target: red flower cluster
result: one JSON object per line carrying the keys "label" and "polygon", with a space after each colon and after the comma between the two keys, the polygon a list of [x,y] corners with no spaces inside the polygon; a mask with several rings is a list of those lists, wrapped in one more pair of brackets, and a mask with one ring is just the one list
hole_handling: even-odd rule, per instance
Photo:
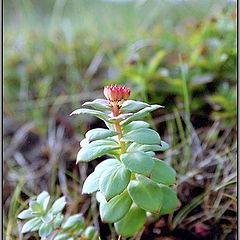
{"label": "red flower cluster", "polygon": [[104,89],[104,94],[107,99],[112,102],[118,102],[123,100],[127,100],[129,98],[130,94],[130,89],[127,87],[119,85],[114,84],[110,86],[105,86]]}

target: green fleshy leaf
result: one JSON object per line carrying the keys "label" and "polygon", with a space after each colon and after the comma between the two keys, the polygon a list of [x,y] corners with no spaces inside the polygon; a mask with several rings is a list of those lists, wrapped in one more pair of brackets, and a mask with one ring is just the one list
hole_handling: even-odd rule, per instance
{"label": "green fleshy leaf", "polygon": [[42,202],[43,204],[45,198],[49,196],[49,193],[45,191],[44,191],[40,193],[37,197],[36,201],[41,205],[42,205]]}
{"label": "green fleshy leaf", "polygon": [[30,209],[32,210],[32,213],[42,213],[43,210],[41,205],[36,201],[31,201],[29,205],[30,205]]}
{"label": "green fleshy leaf", "polygon": [[82,215],[83,214],[76,214],[74,215],[73,215],[67,218],[67,219],[63,225],[62,228],[63,229],[65,230],[71,228],[75,225],[77,225],[82,228],[86,225],[84,223],[84,219]]}
{"label": "green fleshy leaf", "polygon": [[143,144],[145,145],[140,144],[133,142],[135,143],[133,143],[127,148],[127,152],[140,151],[146,152],[151,151],[161,151],[161,146],[159,145],[147,145]]}
{"label": "green fleshy leaf", "polygon": [[62,211],[66,204],[65,196],[64,196],[60,198],[55,201],[52,206],[50,210],[50,212],[53,212],[51,213],[56,214]]}
{"label": "green fleshy leaf", "polygon": [[138,101],[130,100],[125,101],[122,105],[121,110],[122,113],[131,112],[133,113],[134,112],[141,110],[146,107],[150,107],[150,105],[146,103]]}
{"label": "green fleshy leaf", "polygon": [[82,194],[89,194],[95,192],[99,190],[99,179],[100,177],[103,173],[104,172],[109,170],[110,172],[117,164],[117,166],[119,165],[119,161],[116,159],[107,159],[96,166],[95,170],[88,176],[83,185],[82,192]]}
{"label": "green fleshy leaf", "polygon": [[112,123],[117,122],[119,122],[123,120],[128,118],[129,117],[133,115],[132,113],[126,113],[124,114],[120,114],[116,116],[112,116],[112,114],[110,114],[111,117],[109,119]]}
{"label": "green fleshy leaf", "polygon": [[97,233],[96,229],[92,226],[88,226],[83,233],[83,234],[86,238],[90,240],[91,239],[96,239],[97,237]]}
{"label": "green fleshy leaf", "polygon": [[118,234],[124,237],[132,237],[136,235],[140,230],[143,226],[146,221],[146,215],[145,211],[141,209],[136,206],[132,206],[128,213],[124,216],[121,220],[114,224],[116,230]]}
{"label": "green fleshy leaf", "polygon": [[116,142],[104,140],[97,140],[85,146],[78,152],[77,157],[77,164],[79,161],[84,162],[88,162],[102,156],[106,154],[110,154],[112,151],[120,148],[118,144]]}
{"label": "green fleshy leaf", "polygon": [[22,229],[21,232],[21,233],[25,233],[38,230],[40,227],[42,223],[41,219],[37,217],[34,218],[28,221],[24,224]]}
{"label": "green fleshy leaf", "polygon": [[83,147],[88,147],[90,143],[92,143],[93,146],[106,144],[109,145],[117,145],[119,144],[118,139],[118,137],[116,136],[112,136],[114,137],[109,137],[102,140],[95,140],[95,141],[94,145],[93,143],[94,142],[89,142],[89,140],[85,138],[82,141],[81,139],[80,145],[83,149]]}
{"label": "green fleshy leaf", "polygon": [[82,139],[80,143],[80,147],[82,148],[89,145],[90,144],[88,140],[85,138],[83,139]]}
{"label": "green fleshy leaf", "polygon": [[151,151],[165,151],[169,149],[169,145],[166,142],[162,141],[161,140],[161,145],[157,145],[153,144],[155,145],[140,144],[133,142],[127,149],[128,152],[134,151],[138,151],[137,150],[146,152]]}
{"label": "green fleshy leaf", "polygon": [[53,230],[53,225],[44,223],[40,226],[39,231],[39,236],[44,239],[45,238],[51,234],[54,229]]}
{"label": "green fleshy leaf", "polygon": [[111,122],[104,121],[105,124],[109,130],[115,131],[115,128],[111,120]]}
{"label": "green fleshy leaf", "polygon": [[90,194],[95,192],[99,190],[99,179],[102,173],[101,172],[97,172],[95,171],[91,173],[86,179],[83,185],[82,192],[82,194]]}
{"label": "green fleshy leaf", "polygon": [[58,233],[54,238],[54,240],[76,240],[68,234],[66,233]]}
{"label": "green fleshy leaf", "polygon": [[106,203],[107,202],[103,194],[99,191],[96,193],[96,199],[98,202],[99,203]]}
{"label": "green fleshy leaf", "polygon": [[37,200],[36,200],[41,206],[44,211],[46,211],[50,198],[50,196],[48,192],[44,191],[37,196]]}
{"label": "green fleshy leaf", "polygon": [[101,162],[95,167],[95,171],[97,171],[104,172],[105,170],[114,168],[119,165],[119,160],[118,160],[115,158],[110,158],[112,159],[107,159]]}
{"label": "green fleshy leaf", "polygon": [[89,106],[96,110],[103,111],[111,111],[111,108],[109,104],[109,101],[104,99],[97,99],[91,102],[86,102],[82,105],[85,106]]}
{"label": "green fleshy leaf", "polygon": [[125,168],[124,164],[122,164],[119,160],[119,164],[117,165],[115,165],[115,167],[109,170],[104,172],[100,177],[99,182],[99,188],[101,192],[102,192],[106,199],[107,200],[111,199],[113,197],[121,193],[127,186],[130,180],[131,174],[131,172]]}
{"label": "green fleshy leaf", "polygon": [[161,188],[158,184],[147,178],[143,176],[139,175],[136,180],[131,180],[128,186],[128,191],[130,196],[135,203],[141,208],[147,211],[155,213],[159,213],[162,205],[163,195]]}
{"label": "green fleshy leaf", "polygon": [[177,197],[176,192],[174,191],[170,188],[166,186],[162,186],[161,188],[163,195],[162,206],[160,212],[161,215],[167,214],[171,213],[175,211],[179,203],[179,201]]}
{"label": "green fleshy leaf", "polygon": [[101,112],[101,111],[89,109],[79,108],[81,109],[78,109],[74,111],[69,115],[71,116],[77,114],[87,114],[91,116],[94,116],[104,121],[109,122],[110,122],[108,116],[104,113]]}
{"label": "green fleshy leaf", "polygon": [[31,209],[27,209],[25,210],[24,210],[20,213],[19,213],[17,217],[21,219],[28,219],[33,217],[32,212],[32,210]]}
{"label": "green fleshy leaf", "polygon": [[165,151],[169,149],[169,144],[164,141],[161,140],[161,150],[159,151]]}
{"label": "green fleshy leaf", "polygon": [[152,157],[145,153],[140,151],[135,151],[137,152],[129,152],[121,155],[120,158],[126,167],[128,169],[132,172],[142,174],[146,176],[149,176],[152,171],[154,165],[154,161],[152,158]]}
{"label": "green fleshy leaf", "polygon": [[64,217],[60,211],[56,216],[54,220],[54,228],[55,228],[59,227],[62,223],[64,219]]}
{"label": "green fleshy leaf", "polygon": [[99,140],[114,136],[118,135],[118,133],[117,132],[102,128],[96,128],[91,130],[86,133],[86,138],[89,142],[97,140]]}
{"label": "green fleshy leaf", "polygon": [[124,135],[129,132],[133,130],[139,129],[142,128],[149,128],[150,126],[147,122],[143,121],[133,121],[128,124],[122,126],[123,132]]}
{"label": "green fleshy leaf", "polygon": [[154,181],[158,183],[166,184],[167,185],[174,184],[176,181],[176,174],[175,170],[163,161],[156,158],[152,158],[154,159],[154,166],[150,175],[150,178]]}
{"label": "green fleshy leaf", "polygon": [[143,109],[139,111],[120,123],[121,125],[125,125],[133,121],[140,120],[147,116],[149,113],[163,106],[157,105],[151,105],[151,107],[146,107]]}
{"label": "green fleshy leaf", "polygon": [[31,232],[38,231],[41,225],[41,223],[38,225],[34,226],[34,228],[32,228]]}
{"label": "green fleshy leaf", "polygon": [[41,218],[43,222],[47,224],[51,222],[53,220],[54,216],[52,212],[47,213],[46,215]]}
{"label": "green fleshy leaf", "polygon": [[155,152],[151,151],[147,151],[149,152],[145,152],[148,156],[153,157],[156,155]]}
{"label": "green fleshy leaf", "polygon": [[122,193],[114,197],[108,202],[101,202],[100,205],[100,214],[102,221],[106,222],[111,223],[119,221],[122,218],[122,216],[123,218],[130,208],[132,203],[132,200],[129,195],[127,191],[125,191]]}
{"label": "green fleshy leaf", "polygon": [[160,138],[159,134],[155,131],[151,129],[147,129],[141,129],[133,130],[125,135],[125,136],[121,138],[121,141],[130,142],[135,142],[141,144],[145,144],[149,145],[154,144],[160,144],[161,139]]}

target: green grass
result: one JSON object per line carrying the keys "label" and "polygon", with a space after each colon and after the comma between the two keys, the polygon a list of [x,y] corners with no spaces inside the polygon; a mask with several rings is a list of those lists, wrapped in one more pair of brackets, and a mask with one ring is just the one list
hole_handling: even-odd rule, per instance
{"label": "green grass", "polygon": [[131,1],[123,3],[117,3],[98,0],[87,1],[83,0],[79,0],[65,1],[67,0],[51,1],[23,0],[18,1],[14,0],[4,1],[4,5],[5,29],[11,29],[16,30],[15,22],[18,22],[18,31],[25,30],[36,30],[42,34],[52,34],[53,31],[59,28],[67,31],[71,35],[72,29],[77,30],[82,30],[88,32],[88,34],[97,36],[99,38],[127,39],[127,40],[139,38],[143,31],[147,31],[159,23],[160,23],[172,31],[176,25],[192,18],[198,20],[210,15],[218,11],[227,4],[227,0],[214,0],[210,1],[206,0],[199,1],[195,0],[178,2],[165,0],[161,1],[154,0],[144,1]]}
{"label": "green grass", "polygon": [[[91,225],[93,215],[97,213],[95,208],[89,209],[91,200],[80,195],[80,188],[92,166],[75,165],[76,153],[83,133],[93,125],[100,124],[92,119],[82,120],[68,118],[69,113],[85,101],[102,97],[102,88],[105,84],[118,83],[128,85],[132,90],[131,98],[164,105],[164,109],[154,113],[150,121],[154,128],[159,130],[164,141],[168,142],[172,148],[163,156],[178,172],[178,186],[180,197],[185,197],[181,190],[186,183],[196,187],[200,185],[204,190],[187,203],[174,215],[170,217],[169,228],[174,229],[184,226],[189,229],[198,221],[204,221],[209,218],[227,233],[232,226],[221,226],[221,219],[225,218],[225,212],[235,208],[236,135],[236,24],[234,15],[235,5],[222,0],[185,1],[177,4],[172,1],[146,1],[130,2],[122,4],[99,1],[63,1],[11,0],[4,2],[4,111],[6,125],[4,139],[5,150],[4,164],[6,168],[4,175],[6,187],[11,186],[10,197],[4,195],[4,230],[9,239],[19,237],[17,215],[26,205],[26,196],[38,195],[45,187],[54,197],[64,193],[71,200],[67,210],[71,214],[83,211]],[[199,206],[210,214],[204,216],[193,214],[192,210]],[[27,124],[34,122],[34,127],[28,130]],[[24,174],[32,179],[20,180]],[[40,139],[34,147],[34,136]]]}

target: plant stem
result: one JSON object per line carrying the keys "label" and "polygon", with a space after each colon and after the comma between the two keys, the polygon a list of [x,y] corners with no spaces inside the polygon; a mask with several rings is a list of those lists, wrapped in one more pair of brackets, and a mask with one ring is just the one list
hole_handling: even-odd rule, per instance
{"label": "plant stem", "polygon": [[[125,142],[124,142],[120,140],[123,136],[122,130],[121,126],[119,122],[115,122],[117,123],[114,123],[115,129],[118,133],[119,145],[120,143],[121,150],[121,154],[126,153],[126,146]],[[120,113],[119,108],[117,104],[114,104],[112,108],[113,116],[115,116],[115,117],[119,115]]]}
{"label": "plant stem", "polygon": [[120,123],[115,123],[114,126],[115,124],[115,128],[118,133],[119,133],[118,136],[119,141],[121,149],[121,154],[126,153],[126,147],[125,142],[124,142],[120,140],[123,136],[122,129],[120,125]]}

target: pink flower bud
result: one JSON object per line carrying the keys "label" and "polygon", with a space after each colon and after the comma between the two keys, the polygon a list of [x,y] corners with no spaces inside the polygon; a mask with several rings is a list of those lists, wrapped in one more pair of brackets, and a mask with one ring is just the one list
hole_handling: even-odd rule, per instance
{"label": "pink flower bud", "polygon": [[130,90],[129,88],[124,86],[118,85],[113,85],[104,87],[104,94],[107,99],[112,102],[118,102],[123,100],[127,100],[129,98],[130,94]]}

